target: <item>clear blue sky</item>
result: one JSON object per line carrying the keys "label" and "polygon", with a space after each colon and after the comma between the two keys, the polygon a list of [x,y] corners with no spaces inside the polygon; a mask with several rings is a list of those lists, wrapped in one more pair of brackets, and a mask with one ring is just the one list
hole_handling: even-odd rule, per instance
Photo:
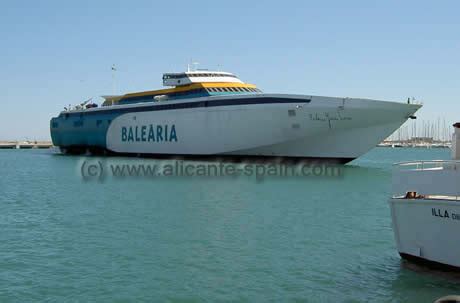
{"label": "clear blue sky", "polygon": [[460,121],[460,5],[459,1],[225,1],[1,1],[0,6],[0,36],[2,41],[0,51],[0,139],[49,139],[49,119],[69,103],[76,103],[95,96],[113,93],[110,66],[115,63],[118,68],[117,81],[118,93],[160,88],[162,72],[183,71],[191,57],[201,63],[200,68],[217,68],[236,73],[244,81],[255,84],[267,92],[273,92],[373,98],[387,100],[405,101],[407,97],[413,96],[424,101],[425,106],[418,116],[422,119],[446,118],[447,122]]}

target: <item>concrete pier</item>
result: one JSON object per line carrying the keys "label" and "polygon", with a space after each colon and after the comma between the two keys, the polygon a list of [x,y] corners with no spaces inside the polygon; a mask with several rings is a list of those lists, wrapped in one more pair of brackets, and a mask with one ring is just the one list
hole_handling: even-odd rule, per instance
{"label": "concrete pier", "polygon": [[0,149],[30,149],[34,148],[47,149],[52,147],[53,146],[52,142],[48,141],[0,141]]}

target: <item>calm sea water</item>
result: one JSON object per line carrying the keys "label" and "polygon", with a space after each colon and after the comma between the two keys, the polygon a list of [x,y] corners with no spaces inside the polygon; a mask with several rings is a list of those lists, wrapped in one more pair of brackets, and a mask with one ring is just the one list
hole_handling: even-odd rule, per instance
{"label": "calm sea water", "polygon": [[430,270],[401,261],[395,248],[387,200],[390,194],[391,163],[399,161],[421,159],[449,159],[449,151],[444,149],[392,149],[378,148],[346,166],[343,178],[267,178],[262,182],[249,178],[172,178],[107,180],[103,182],[83,181],[79,173],[82,157],[57,155],[47,150],[0,150],[0,302],[59,301],[121,301],[208,302],[231,301],[256,302],[430,302],[443,295],[460,293],[460,276]]}

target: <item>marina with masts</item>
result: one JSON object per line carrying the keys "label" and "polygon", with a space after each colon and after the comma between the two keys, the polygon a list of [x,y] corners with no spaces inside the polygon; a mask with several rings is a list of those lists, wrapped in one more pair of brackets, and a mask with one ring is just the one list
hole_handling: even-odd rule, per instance
{"label": "marina with masts", "polygon": [[384,147],[404,147],[427,148],[451,148],[451,135],[449,125],[444,118],[438,118],[435,120],[409,120],[390,136],[377,146]]}

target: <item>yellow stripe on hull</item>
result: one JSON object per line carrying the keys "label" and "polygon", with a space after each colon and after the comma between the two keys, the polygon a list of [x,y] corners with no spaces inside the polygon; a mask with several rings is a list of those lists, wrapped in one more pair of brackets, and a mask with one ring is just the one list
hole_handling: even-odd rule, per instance
{"label": "yellow stripe on hull", "polygon": [[228,87],[234,87],[253,88],[257,88],[255,85],[251,84],[240,83],[218,82],[208,82],[204,83],[195,83],[169,89],[156,90],[125,94],[123,97],[124,98],[136,97],[150,95],[160,95],[179,92],[183,92],[200,88],[212,88],[219,87],[223,88]]}

